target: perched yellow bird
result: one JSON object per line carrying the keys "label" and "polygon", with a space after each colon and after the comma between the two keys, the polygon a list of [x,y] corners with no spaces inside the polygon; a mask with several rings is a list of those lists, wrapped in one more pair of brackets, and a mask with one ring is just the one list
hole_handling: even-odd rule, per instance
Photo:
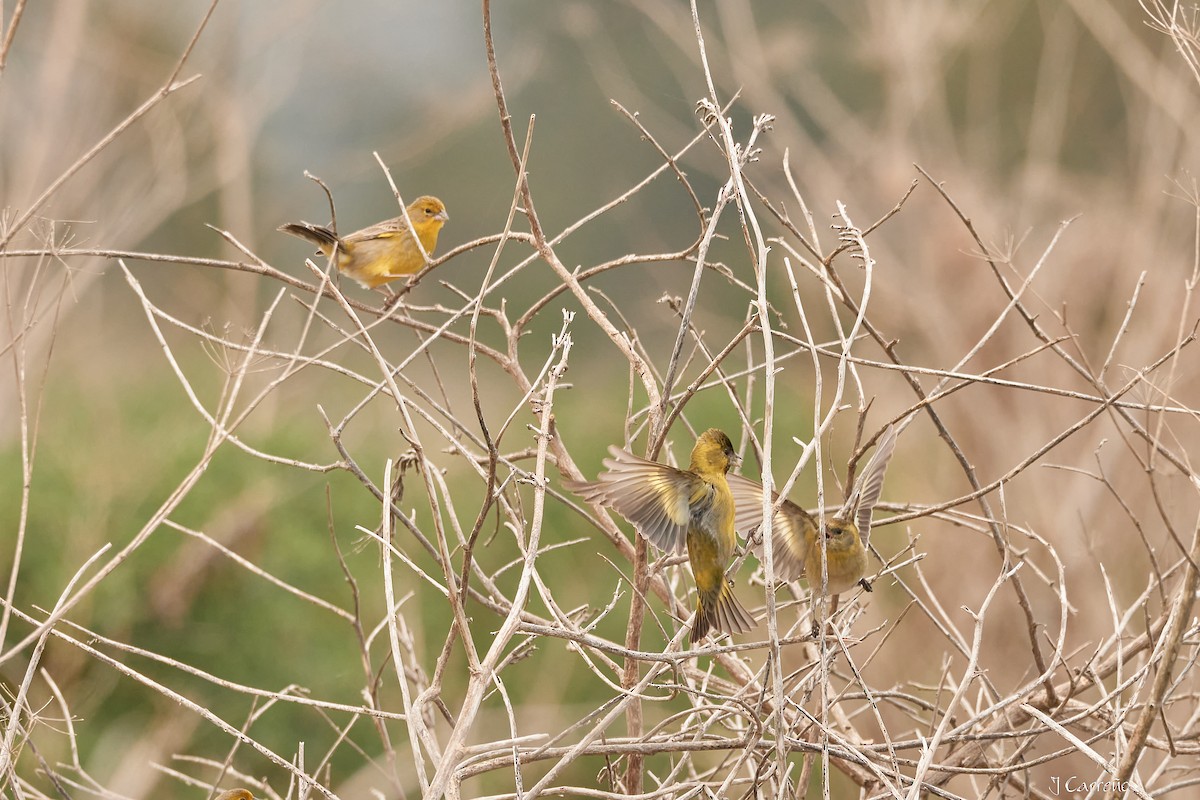
{"label": "perched yellow bird", "polygon": [[234,789],[225,791],[216,797],[215,800],[255,800],[252,794],[249,790],[243,789]]}
{"label": "perched yellow bird", "polygon": [[[863,577],[867,568],[867,546],[873,509],[880,496],[885,471],[894,449],[896,434],[893,426],[889,426],[883,434],[873,454],[841,509],[825,521],[823,547],[819,535],[817,521],[801,507],[772,493],[779,506],[772,522],[772,549],[776,576],[788,580],[805,577],[815,592],[819,594],[825,574],[827,593],[834,598],[858,584],[870,592],[871,586]],[[729,475],[728,480],[736,506],[735,528],[747,534],[762,524],[763,488],[759,483],[739,475]]]}
{"label": "perched yellow bird", "polygon": [[[311,242],[327,257],[337,248],[337,266],[340,271],[366,288],[374,289],[390,281],[417,273],[425,266],[426,260],[411,233],[404,215],[372,225],[341,238],[329,228],[304,222],[286,224],[277,229]],[[426,255],[431,255],[436,246],[439,233],[449,217],[444,204],[435,197],[421,196],[405,209]]]}
{"label": "perched yellow bird", "polygon": [[733,634],[751,630],[755,620],[740,604],[724,571],[733,557],[736,540],[733,499],[725,475],[738,458],[728,435],[715,428],[703,432],[693,448],[689,469],[683,470],[639,458],[615,447],[609,447],[612,458],[603,461],[608,471],[600,474],[595,482],[564,481],[565,487],[591,502],[610,506],[632,523],[647,540],[666,552],[682,553],[686,547],[698,595],[696,616],[690,636],[691,643],[697,643],[713,628]]}

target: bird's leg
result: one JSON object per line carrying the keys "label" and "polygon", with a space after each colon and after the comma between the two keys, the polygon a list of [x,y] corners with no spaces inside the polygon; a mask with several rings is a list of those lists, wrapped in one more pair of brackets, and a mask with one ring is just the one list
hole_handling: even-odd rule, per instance
{"label": "bird's leg", "polygon": [[[826,618],[827,624],[826,631],[826,635],[830,636],[834,636],[833,625],[832,621],[839,605],[840,595],[833,595],[830,602],[828,614]],[[813,618],[811,628],[811,637],[816,640],[821,634],[821,624],[817,617],[817,611],[819,606],[814,596],[813,605]]]}
{"label": "bird's leg", "polygon": [[756,527],[747,534],[745,547],[747,551],[752,551],[763,543],[763,539],[760,527]]}
{"label": "bird's leg", "polygon": [[[821,626],[821,622],[818,618],[818,611],[820,607],[817,596],[815,594],[812,601],[813,617],[811,627],[811,636],[815,639],[820,636]],[[827,635],[833,636],[832,620],[838,608],[840,595],[834,594],[830,601],[828,613],[826,619],[828,624],[827,629]]]}
{"label": "bird's leg", "polygon": [[865,578],[861,578],[858,583],[865,591],[869,592],[873,592],[873,588],[871,583]]}

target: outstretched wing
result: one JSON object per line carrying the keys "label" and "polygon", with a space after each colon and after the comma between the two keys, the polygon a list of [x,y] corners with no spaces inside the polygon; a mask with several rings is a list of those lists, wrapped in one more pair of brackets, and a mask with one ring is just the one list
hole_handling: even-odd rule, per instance
{"label": "outstretched wing", "polygon": [[889,425],[882,435],[871,458],[862,472],[844,509],[846,516],[853,514],[864,546],[868,544],[873,510],[881,494],[886,468],[895,448],[896,434],[894,426]]}
{"label": "outstretched wing", "polygon": [[[785,499],[780,506],[772,521],[772,550],[776,577],[791,581],[802,576],[809,545],[809,529],[816,530],[811,517],[803,508]],[[739,475],[730,474],[727,478],[735,502],[735,528],[744,535],[761,526],[763,520],[762,507],[764,489],[759,483]],[[773,492],[772,502],[778,501],[779,495]],[[761,544],[757,549],[761,552]]]}
{"label": "outstretched wing", "polygon": [[706,490],[702,480],[693,473],[643,459],[615,447],[609,447],[612,457],[602,461],[607,469],[592,482],[563,481],[564,487],[591,502],[610,506],[632,523],[643,536],[658,548],[667,552],[680,553],[685,552],[687,529],[691,518],[690,499]]}

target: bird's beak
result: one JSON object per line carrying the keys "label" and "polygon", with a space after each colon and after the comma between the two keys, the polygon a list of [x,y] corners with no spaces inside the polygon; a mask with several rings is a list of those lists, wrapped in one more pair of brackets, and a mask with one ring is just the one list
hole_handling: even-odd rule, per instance
{"label": "bird's beak", "polygon": [[435,219],[441,220],[443,222],[448,222],[450,218],[447,211],[443,209],[442,211],[435,215]]}

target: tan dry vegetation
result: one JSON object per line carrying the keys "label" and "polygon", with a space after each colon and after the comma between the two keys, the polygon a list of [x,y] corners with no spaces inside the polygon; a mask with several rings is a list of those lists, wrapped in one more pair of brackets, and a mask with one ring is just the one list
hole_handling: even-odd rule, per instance
{"label": "tan dry vegetation", "polygon": [[[1146,0],[1138,10],[1093,3],[751,3],[514,5],[516,38],[495,46],[487,0],[482,9],[492,169],[454,175],[470,218],[395,305],[265,253],[253,184],[259,133],[292,85],[278,70],[250,88],[192,76],[208,40],[237,28],[218,1],[190,43],[99,58],[134,20],[0,6],[5,388],[4,524],[9,545],[0,639],[0,786],[20,798],[187,796],[239,784],[267,797],[1051,797],[1090,784],[1103,797],[1184,797],[1200,779],[1195,662],[1200,479],[1193,470],[1200,193],[1189,173],[1200,156],[1200,65],[1195,12]],[[854,460],[891,421],[903,427],[874,528],[873,592],[844,597],[827,636],[808,635],[829,606],[749,554],[735,562],[739,596],[762,622],[752,634],[685,649],[693,592],[681,561],[661,558],[610,516],[561,491],[559,477],[590,478],[610,442],[677,463],[699,429],[722,426],[745,453],[745,468],[812,506],[836,507]],[[563,121],[551,99],[587,84],[609,99],[625,138]],[[228,251],[218,259],[178,245],[133,252],[113,242],[172,242],[204,208]],[[483,92],[439,112],[438,134],[467,141]],[[416,196],[379,155],[374,182]],[[529,63],[571,50],[556,83]],[[422,141],[419,159],[456,158]],[[57,137],[17,136],[26,122]],[[246,18],[248,40],[268,35]]]}

